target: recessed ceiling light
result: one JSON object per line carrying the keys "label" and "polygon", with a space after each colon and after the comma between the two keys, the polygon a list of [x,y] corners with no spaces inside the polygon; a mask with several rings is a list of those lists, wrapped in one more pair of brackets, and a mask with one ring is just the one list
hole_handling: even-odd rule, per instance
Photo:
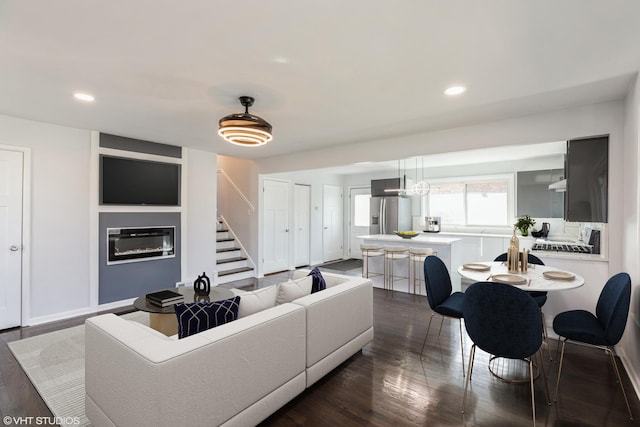
{"label": "recessed ceiling light", "polygon": [[282,56],[276,56],[272,58],[272,60],[273,62],[281,64],[287,64],[291,62],[289,58]]}
{"label": "recessed ceiling light", "polygon": [[75,99],[86,102],[92,102],[96,99],[92,95],[84,93],[77,92],[73,94]]}
{"label": "recessed ceiling light", "polygon": [[461,94],[467,90],[464,86],[454,86],[447,88],[444,92],[446,95],[451,96],[457,95]]}

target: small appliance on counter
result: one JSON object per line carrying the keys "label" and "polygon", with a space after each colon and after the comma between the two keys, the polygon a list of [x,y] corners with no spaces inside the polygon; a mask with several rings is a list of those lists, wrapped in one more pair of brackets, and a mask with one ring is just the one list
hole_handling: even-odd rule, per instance
{"label": "small appliance on counter", "polygon": [[425,217],[426,226],[424,231],[427,232],[435,233],[440,232],[440,217],[434,216],[432,217]]}

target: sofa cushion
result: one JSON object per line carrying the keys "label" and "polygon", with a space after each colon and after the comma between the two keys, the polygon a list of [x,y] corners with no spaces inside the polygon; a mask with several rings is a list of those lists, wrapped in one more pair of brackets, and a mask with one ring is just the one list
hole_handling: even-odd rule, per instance
{"label": "sofa cushion", "polygon": [[318,267],[315,267],[309,274],[309,276],[312,276],[313,280],[311,293],[313,293],[326,289],[326,283]]}
{"label": "sofa cushion", "polygon": [[178,323],[178,335],[180,339],[215,327],[232,321],[237,319],[238,315],[239,305],[241,297],[236,295],[234,298],[213,302],[179,303],[174,305]]}
{"label": "sofa cushion", "polygon": [[239,306],[238,317],[241,318],[252,314],[275,306],[278,293],[278,285],[273,285],[268,287],[251,291],[244,291],[240,293],[241,299]]}
{"label": "sofa cushion", "polygon": [[302,278],[281,283],[278,286],[278,294],[276,302],[279,304],[287,303],[304,296],[311,294],[311,290],[313,283],[313,276],[306,276]]}

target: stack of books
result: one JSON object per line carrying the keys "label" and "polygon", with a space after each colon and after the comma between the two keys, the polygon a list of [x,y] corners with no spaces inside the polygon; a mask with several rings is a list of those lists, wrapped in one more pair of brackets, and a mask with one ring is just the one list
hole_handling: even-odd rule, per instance
{"label": "stack of books", "polygon": [[150,303],[158,306],[163,307],[169,306],[184,301],[184,296],[181,294],[173,291],[167,290],[160,291],[146,294],[146,300]]}

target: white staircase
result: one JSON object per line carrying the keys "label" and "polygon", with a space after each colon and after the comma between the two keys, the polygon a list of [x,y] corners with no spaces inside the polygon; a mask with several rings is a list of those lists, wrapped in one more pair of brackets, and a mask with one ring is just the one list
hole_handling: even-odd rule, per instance
{"label": "white staircase", "polygon": [[218,219],[217,223],[216,250],[217,284],[230,282],[255,277],[255,269],[251,264],[246,254],[237,241],[233,233],[222,219]]}

